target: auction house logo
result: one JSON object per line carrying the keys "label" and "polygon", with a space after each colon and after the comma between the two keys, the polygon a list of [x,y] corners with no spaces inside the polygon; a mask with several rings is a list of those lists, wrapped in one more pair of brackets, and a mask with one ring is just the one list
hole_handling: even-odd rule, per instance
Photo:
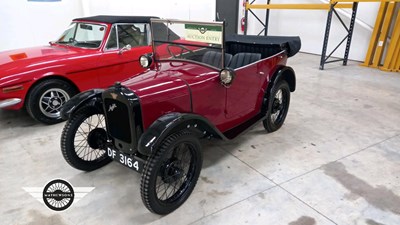
{"label": "auction house logo", "polygon": [[204,27],[199,27],[198,29],[201,34],[205,34],[203,33],[207,32],[208,29]]}
{"label": "auction house logo", "polygon": [[38,187],[24,187],[23,189],[32,195],[34,198],[43,203],[49,208],[56,211],[62,211],[70,207],[74,201],[76,202],[81,199],[87,194],[92,191],[94,187],[74,187],[68,182],[64,180],[60,179],[56,179],[47,183],[44,188]]}

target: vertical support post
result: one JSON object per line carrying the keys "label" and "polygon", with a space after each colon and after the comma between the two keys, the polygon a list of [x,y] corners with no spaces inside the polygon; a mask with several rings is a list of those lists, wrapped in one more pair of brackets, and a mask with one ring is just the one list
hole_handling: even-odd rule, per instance
{"label": "vertical support post", "polygon": [[379,33],[380,33],[382,27],[384,15],[386,12],[388,4],[387,2],[381,2],[380,7],[378,12],[373,30],[370,41],[367,53],[365,58],[364,63],[360,64],[363,66],[370,66],[374,57],[376,49],[378,42]]}
{"label": "vertical support post", "polygon": [[326,59],[325,60],[326,54],[328,43],[330,30],[332,19],[332,15],[334,8],[337,3],[334,3],[330,5],[330,8],[328,13],[326,26],[324,40],[323,47],[321,55],[320,67],[318,68],[321,70],[325,69],[324,68],[324,66]]}
{"label": "vertical support post", "polygon": [[390,43],[388,47],[384,61],[384,63],[382,67],[379,68],[382,70],[389,71],[392,69],[394,69],[394,63],[396,56],[396,49],[398,48],[400,36],[400,11],[398,11],[395,23],[394,24],[393,31],[391,37]]}
{"label": "vertical support post", "polygon": [[344,57],[343,61],[343,65],[347,65],[350,48],[352,39],[353,31],[354,31],[354,27],[356,16],[358,6],[358,2],[353,2],[352,15],[351,19],[348,33],[347,40]]}
{"label": "vertical support post", "polygon": [[245,9],[245,16],[244,31],[244,35],[247,35],[248,19],[248,13],[247,4],[249,4],[248,0],[246,0]]}
{"label": "vertical support post", "polygon": [[391,60],[393,60],[392,68],[393,67],[391,71],[393,71],[400,72],[400,40],[399,38],[395,52],[398,52],[396,53],[395,53],[395,57]]}
{"label": "vertical support post", "polygon": [[[266,11],[265,26],[264,35],[267,36],[268,34],[269,19],[270,9],[267,9]],[[270,0],[267,0],[267,4],[270,4]]]}
{"label": "vertical support post", "polygon": [[384,18],[381,30],[379,34],[378,43],[372,63],[371,67],[376,68],[378,68],[381,64],[381,62],[384,50],[385,49],[391,22],[392,22],[395,3],[394,2],[390,2],[387,8],[387,10],[384,16]]}

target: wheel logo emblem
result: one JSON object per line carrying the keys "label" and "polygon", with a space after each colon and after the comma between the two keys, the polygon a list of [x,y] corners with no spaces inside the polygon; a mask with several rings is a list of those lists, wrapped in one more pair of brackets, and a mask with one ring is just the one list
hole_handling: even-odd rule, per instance
{"label": "wheel logo emblem", "polygon": [[43,200],[46,205],[51,209],[57,211],[62,211],[70,207],[73,202],[74,198],[74,191],[72,185],[67,182],[67,181],[59,179],[58,179],[50,181],[44,188],[43,191]]}

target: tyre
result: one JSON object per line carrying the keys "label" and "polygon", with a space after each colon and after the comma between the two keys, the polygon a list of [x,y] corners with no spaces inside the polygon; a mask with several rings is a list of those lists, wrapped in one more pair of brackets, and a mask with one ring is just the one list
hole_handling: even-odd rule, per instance
{"label": "tyre", "polygon": [[41,82],[36,85],[31,89],[27,95],[25,104],[27,111],[31,117],[40,122],[47,124],[54,124],[63,121],[61,117],[60,112],[62,105],[70,99],[74,95],[77,93],[76,89],[66,82],[62,80],[56,79],[50,79]]}
{"label": "tyre", "polygon": [[90,106],[84,106],[72,115],[65,125],[61,135],[61,150],[64,158],[74,168],[85,171],[91,171],[99,168],[107,164],[113,160],[108,157],[105,146],[108,138],[106,130],[105,118],[103,112],[100,112],[97,108]]}
{"label": "tyre", "polygon": [[268,101],[268,108],[266,118],[263,122],[264,128],[269,132],[273,132],[279,129],[283,124],[285,120],[286,116],[288,112],[290,100],[290,91],[288,83],[284,80],[281,80],[273,87],[271,93],[270,97]]}
{"label": "tyre", "polygon": [[201,147],[199,141],[194,135],[187,131],[181,131],[171,135],[165,139],[159,148],[150,156],[145,165],[141,179],[141,195],[143,203],[151,212],[162,215],[172,212],[185,202],[193,190],[197,182],[202,166],[202,156]]}

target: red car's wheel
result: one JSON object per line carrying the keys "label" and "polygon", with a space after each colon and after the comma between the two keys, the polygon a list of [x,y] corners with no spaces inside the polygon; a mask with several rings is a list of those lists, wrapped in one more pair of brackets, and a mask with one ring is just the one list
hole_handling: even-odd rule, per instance
{"label": "red car's wheel", "polygon": [[88,106],[80,109],[75,113],[72,116],[67,122],[61,134],[61,151],[66,161],[74,168],[86,171],[91,171],[101,167],[112,161],[108,156],[106,152],[105,145],[108,138],[106,130],[105,118],[102,112],[93,107]]}
{"label": "red car's wheel", "polygon": [[163,141],[160,148],[149,157],[143,171],[141,181],[141,194],[142,200],[146,207],[152,212],[159,214],[167,214],[175,210],[187,200],[195,186],[199,176],[202,164],[202,154],[199,140],[188,131],[181,131],[171,135]]}
{"label": "red car's wheel", "polygon": [[27,110],[31,117],[40,122],[47,124],[54,124],[63,121],[60,114],[61,107],[77,92],[70,84],[62,80],[54,79],[50,79],[41,82],[35,85],[29,92],[27,96],[25,105]]}
{"label": "red car's wheel", "polygon": [[284,80],[281,80],[273,87],[271,93],[270,97],[268,101],[268,108],[266,118],[263,122],[264,128],[269,132],[273,132],[279,129],[283,124],[285,120],[286,116],[288,112],[290,100],[290,91],[288,83]]}

